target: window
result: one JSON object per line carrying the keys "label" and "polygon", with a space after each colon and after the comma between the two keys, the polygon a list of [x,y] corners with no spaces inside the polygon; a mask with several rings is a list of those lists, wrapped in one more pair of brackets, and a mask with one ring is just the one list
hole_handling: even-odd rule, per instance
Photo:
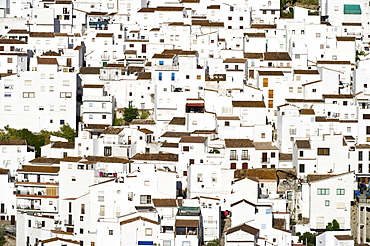
{"label": "window", "polygon": [[320,33],[316,33],[316,38],[320,38],[321,36],[321,34]]}
{"label": "window", "polygon": [[74,176],[72,176],[71,179],[71,181],[76,181],[76,177]]}
{"label": "window", "polygon": [[183,151],[185,152],[189,151],[189,146],[183,146]]}
{"label": "window", "polygon": [[362,164],[358,164],[358,173],[362,173]]}
{"label": "window", "polygon": [[13,58],[7,58],[7,62],[10,63],[14,62],[13,61]]}
{"label": "window", "polygon": [[239,20],[242,21],[243,21],[243,17],[239,17]]}
{"label": "window", "polygon": [[49,74],[49,79],[54,79],[54,74]]}
{"label": "window", "polygon": [[337,195],[345,195],[345,189],[337,189]]}
{"label": "window", "polygon": [[109,230],[109,235],[113,235],[113,230]]}
{"label": "window", "polygon": [[60,98],[72,98],[72,93],[70,92],[60,92]]}
{"label": "window", "polygon": [[197,75],[196,79],[197,77],[197,80],[201,80],[201,75]]}
{"label": "window", "polygon": [[65,124],[65,120],[60,120],[60,124],[63,125],[61,124]]}
{"label": "window", "polygon": [[230,165],[230,169],[236,169],[236,163],[231,163]]}
{"label": "window", "polygon": [[44,106],[39,106],[39,111],[43,111],[44,110]]}
{"label": "window", "polygon": [[175,73],[171,73],[171,81],[175,81]]}
{"label": "window", "polygon": [[112,147],[110,146],[105,146],[104,149],[104,156],[111,156],[112,154]]}
{"label": "window", "polygon": [[305,164],[299,164],[299,171],[300,173],[304,173],[305,171]]}
{"label": "window", "polygon": [[363,161],[363,151],[359,151],[358,154],[358,161]]}
{"label": "window", "polygon": [[230,126],[230,122],[229,121],[225,121],[224,125],[226,126]]}
{"label": "window", "polygon": [[268,78],[263,78],[263,87],[268,87]]}
{"label": "window", "polygon": [[242,150],[242,157],[241,155],[242,160],[248,160],[249,158],[248,154],[248,150]]}
{"label": "window", "polygon": [[232,20],[232,17],[230,16],[229,15],[228,20]]}
{"label": "window", "polygon": [[106,115],[102,115],[102,119],[106,119]]}
{"label": "window", "polygon": [[273,98],[274,96],[274,90],[268,90],[268,98]]}
{"label": "window", "polygon": [[98,215],[102,216],[105,216],[105,206],[104,205],[100,205],[100,214]]}
{"label": "window", "polygon": [[35,97],[35,93],[33,92],[23,92],[23,98],[34,98]]}
{"label": "window", "polygon": [[236,150],[230,150],[230,160],[237,160],[237,157]]}
{"label": "window", "polygon": [[11,97],[11,93],[9,92],[5,92],[4,95],[4,97]]}
{"label": "window", "polygon": [[151,204],[151,195],[140,195],[140,204]]}
{"label": "window", "polygon": [[268,108],[273,108],[273,100],[268,100]]}
{"label": "window", "polygon": [[85,204],[81,204],[81,214],[85,214]]}
{"label": "window", "polygon": [[320,195],[329,195],[330,194],[330,190],[327,188],[318,188],[317,190],[317,194]]}
{"label": "window", "polygon": [[128,192],[128,201],[133,201],[133,192]]}
{"label": "window", "polygon": [[84,233],[84,229],[82,228],[80,228],[80,234],[83,234]]}
{"label": "window", "polygon": [[370,126],[366,126],[366,134],[369,135],[370,133]]}
{"label": "window", "polygon": [[160,80],[161,82],[162,78],[162,72],[159,72],[158,75],[158,80]]}
{"label": "window", "polygon": [[265,14],[268,12],[265,10],[263,10],[262,13]]}
{"label": "window", "polygon": [[330,148],[318,148],[317,150],[317,154],[320,155],[330,155]]}
{"label": "window", "polygon": [[329,200],[325,200],[325,206],[330,206],[330,201]]}
{"label": "window", "polygon": [[197,176],[197,182],[203,182],[203,177],[202,173],[198,173]]}

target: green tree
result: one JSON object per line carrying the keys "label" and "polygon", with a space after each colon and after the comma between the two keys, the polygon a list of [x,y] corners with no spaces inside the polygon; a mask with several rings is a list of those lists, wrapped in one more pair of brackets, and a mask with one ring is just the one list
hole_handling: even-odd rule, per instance
{"label": "green tree", "polygon": [[54,135],[55,136],[64,138],[68,140],[68,142],[73,142],[75,141],[75,137],[77,137],[77,132],[68,124],[63,124],[65,125],[61,126],[59,131],[51,132],[50,135]]}
{"label": "green tree", "polygon": [[130,122],[134,119],[135,119],[139,116],[138,109],[133,107],[128,107],[130,108],[125,108],[124,111],[124,118],[125,122]]}
{"label": "green tree", "polygon": [[[306,245],[311,246],[315,246],[316,240],[316,238],[317,234],[308,232],[303,233],[300,237],[299,235],[299,242],[305,243]],[[307,241],[307,245],[306,243]]]}
{"label": "green tree", "polygon": [[140,114],[140,119],[147,119],[149,117],[150,113],[147,111],[142,111],[141,116]]}
{"label": "green tree", "polygon": [[338,221],[334,219],[332,222],[329,222],[325,229],[327,231],[338,231],[340,228],[340,226],[338,222],[336,222]]}
{"label": "green tree", "polygon": [[206,246],[220,246],[220,242],[219,239],[215,239],[211,240],[210,242],[208,242]]}

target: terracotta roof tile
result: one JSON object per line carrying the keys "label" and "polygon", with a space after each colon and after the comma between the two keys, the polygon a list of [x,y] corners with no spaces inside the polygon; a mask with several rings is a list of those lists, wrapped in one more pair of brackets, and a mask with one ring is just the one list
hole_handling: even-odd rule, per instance
{"label": "terracotta roof tile", "polygon": [[17,172],[23,172],[40,173],[59,173],[60,168],[55,166],[45,166],[29,165],[25,165],[21,168],[23,169],[18,169]]}
{"label": "terracotta roof tile", "polygon": [[225,146],[228,148],[239,148],[254,147],[254,146],[251,140],[247,139],[225,139]]}
{"label": "terracotta roof tile", "polygon": [[145,128],[141,128],[137,130],[145,134],[151,134],[154,132],[150,130]]}
{"label": "terracotta roof tile", "polygon": [[137,80],[150,80],[152,79],[151,72],[139,72],[138,75]]}
{"label": "terracotta roof tile", "polygon": [[355,37],[341,36],[343,37],[337,36],[336,39],[338,41],[351,41],[355,42],[356,40],[356,38]]}
{"label": "terracotta roof tile", "polygon": [[253,227],[245,224],[242,224],[242,225],[230,228],[227,230],[226,235],[236,232],[240,230],[252,235],[256,236],[259,232],[259,229]]}
{"label": "terracotta roof tile", "polygon": [[330,178],[340,175],[338,174],[308,174],[307,177],[308,182],[313,182],[326,179],[329,178]]}
{"label": "terracotta roof tile", "polygon": [[217,120],[239,120],[241,119],[237,116],[217,116],[217,118],[216,116]]}
{"label": "terracotta roof tile", "polygon": [[159,222],[153,220],[140,216],[126,220],[120,222],[120,225],[128,224],[136,221],[142,220],[146,222],[153,223],[151,224],[159,225]]}
{"label": "terracotta roof tile", "polygon": [[55,58],[42,58],[38,57],[37,59],[37,63],[39,64],[48,65],[58,65],[57,59]]}
{"label": "terracotta roof tile", "polygon": [[316,62],[318,63],[316,64],[324,64],[339,65],[351,65],[351,62],[349,61],[327,61],[321,60]]}
{"label": "terracotta roof tile", "polygon": [[40,163],[55,164],[59,164],[60,162],[60,158],[48,158],[42,157],[38,157],[28,162],[33,163]]}
{"label": "terracotta roof tile", "polygon": [[109,127],[105,129],[102,133],[103,134],[107,134],[116,135],[120,133],[124,128],[120,127]]}
{"label": "terracotta roof tile", "polygon": [[56,35],[52,32],[31,32],[30,35],[30,37],[47,37],[54,38],[55,36]]}
{"label": "terracotta roof tile", "polygon": [[186,220],[176,219],[175,224],[176,227],[198,227],[199,223],[199,220]]}
{"label": "terracotta roof tile", "polygon": [[59,148],[70,149],[74,149],[75,143],[73,142],[63,142],[60,141],[52,143],[51,148]]}
{"label": "terracotta roof tile", "polygon": [[0,141],[0,145],[27,145],[27,144],[26,140],[20,140],[17,139],[13,140],[2,140]]}
{"label": "terracotta roof tile", "polygon": [[349,240],[354,241],[354,239],[349,235],[334,235],[334,237],[338,240],[342,241],[343,240]]}
{"label": "terracotta roof tile", "polygon": [[260,107],[264,108],[266,107],[264,101],[232,101],[232,106],[235,107]]}
{"label": "terracotta roof tile", "polygon": [[89,156],[84,159],[87,159],[89,161],[97,162],[110,163],[128,163],[128,160],[123,158],[113,157],[94,156]]}
{"label": "terracotta roof tile", "polygon": [[104,85],[100,84],[87,84],[83,85],[83,88],[90,89],[100,89],[104,88]]}
{"label": "terracotta roof tile", "polygon": [[164,142],[161,146],[161,147],[166,148],[178,148],[179,144],[177,143]]}
{"label": "terracotta roof tile", "polygon": [[152,201],[155,207],[176,207],[178,206],[177,201],[177,199],[173,199],[169,198],[171,199],[152,199]]}
{"label": "terracotta roof tile", "polygon": [[189,136],[192,134],[189,132],[166,132],[160,137],[167,137],[180,138],[184,136]]}
{"label": "terracotta roof tile", "polygon": [[256,150],[278,150],[278,148],[276,146],[272,145],[272,142],[253,142],[253,146],[254,145]]}
{"label": "terracotta roof tile", "polygon": [[15,39],[0,39],[0,44],[27,44],[27,42],[22,41]]}
{"label": "terracotta roof tile", "polygon": [[112,33],[98,33],[97,32],[96,37],[105,37],[110,38],[114,36],[114,34]]}
{"label": "terracotta roof tile", "polygon": [[315,115],[315,113],[314,109],[300,109],[300,114],[309,115]]}
{"label": "terracotta roof tile", "polygon": [[6,169],[0,168],[0,175],[7,175],[8,174],[10,170],[8,169]]}
{"label": "terracotta roof tile", "polygon": [[248,59],[238,58],[228,58],[224,60],[223,63],[245,63],[247,60]]}
{"label": "terracotta roof tile", "polygon": [[30,34],[28,33],[30,32],[25,29],[12,29],[10,30],[9,30],[8,34]]}
{"label": "terracotta roof tile", "polygon": [[169,125],[185,125],[185,117],[173,117],[171,121],[170,120]]}
{"label": "terracotta roof tile", "polygon": [[277,25],[275,24],[253,24],[249,27],[251,28],[262,29],[276,29]]}
{"label": "terracotta roof tile", "polygon": [[51,50],[48,51],[43,53],[41,56],[61,56],[61,54],[54,51],[49,51]]}
{"label": "terracotta roof tile", "polygon": [[259,75],[262,76],[284,76],[283,72],[281,71],[258,71]]}
{"label": "terracotta roof tile", "polygon": [[166,161],[177,162],[178,160],[178,154],[167,153],[149,154],[145,154],[137,153],[130,159],[134,160],[138,160],[157,161]]}
{"label": "terracotta roof tile", "polygon": [[302,149],[309,149],[311,148],[310,141],[308,140],[296,140],[296,142],[297,148]]}
{"label": "terracotta roof tile", "polygon": [[207,139],[207,137],[201,137],[187,136],[183,136],[180,140],[179,142],[182,143],[205,143]]}
{"label": "terracotta roof tile", "polygon": [[291,61],[291,58],[288,52],[265,52],[264,55],[264,60],[267,61],[275,60],[276,61]]}
{"label": "terracotta roof tile", "polygon": [[80,70],[79,74],[100,74],[100,71],[101,67],[81,67]]}
{"label": "terracotta roof tile", "polygon": [[279,160],[282,161],[291,161],[292,159],[292,154],[280,153],[279,154]]}
{"label": "terracotta roof tile", "polygon": [[248,53],[244,53],[244,58],[251,59],[263,59],[263,53],[254,53],[246,52]]}
{"label": "terracotta roof tile", "polygon": [[264,33],[244,33],[244,35],[246,35],[250,38],[265,38],[266,36],[266,34]]}
{"label": "terracotta roof tile", "polygon": [[211,5],[206,7],[208,8],[206,9],[220,9],[221,8],[220,5]]}
{"label": "terracotta roof tile", "polygon": [[145,120],[139,119],[135,119],[131,121],[130,124],[135,125],[133,124],[142,125],[149,125],[147,124],[151,125],[154,125],[155,123],[155,121],[153,120]]}
{"label": "terracotta roof tile", "polygon": [[347,23],[343,22],[342,25],[343,26],[362,26],[362,23]]}
{"label": "terracotta roof tile", "polygon": [[192,20],[192,25],[208,26],[223,27],[224,27],[224,23],[222,22],[212,22],[208,20]]}
{"label": "terracotta roof tile", "polygon": [[294,70],[294,74],[317,74],[318,76],[319,72],[318,70],[317,70]]}

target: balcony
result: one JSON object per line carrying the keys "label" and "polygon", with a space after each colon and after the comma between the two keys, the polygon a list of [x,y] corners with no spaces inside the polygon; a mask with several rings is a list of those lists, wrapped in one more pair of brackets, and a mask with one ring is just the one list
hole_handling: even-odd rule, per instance
{"label": "balcony", "polygon": [[270,163],[270,158],[261,158],[261,163]]}
{"label": "balcony", "polygon": [[94,26],[99,27],[106,25],[110,24],[109,23],[109,21],[107,20],[103,20],[105,21],[90,21],[89,24],[90,27]]}
{"label": "balcony", "polygon": [[161,71],[177,71],[179,70],[179,66],[177,65],[156,65],[155,64],[154,69],[158,71],[158,70]]}
{"label": "balcony", "polygon": [[230,160],[238,160],[238,156],[236,155],[232,155],[231,157],[230,155]]}
{"label": "balcony", "polygon": [[241,158],[241,160],[250,160],[250,155],[242,155]]}

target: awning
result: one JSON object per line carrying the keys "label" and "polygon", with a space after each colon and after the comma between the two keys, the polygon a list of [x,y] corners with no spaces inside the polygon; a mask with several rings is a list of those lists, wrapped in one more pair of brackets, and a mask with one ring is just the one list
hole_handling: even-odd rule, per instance
{"label": "awning", "polygon": [[186,103],[186,107],[204,107],[204,103]]}
{"label": "awning", "polygon": [[358,15],[362,14],[361,8],[360,5],[350,4],[352,5],[348,4],[344,4],[344,14],[356,14]]}

